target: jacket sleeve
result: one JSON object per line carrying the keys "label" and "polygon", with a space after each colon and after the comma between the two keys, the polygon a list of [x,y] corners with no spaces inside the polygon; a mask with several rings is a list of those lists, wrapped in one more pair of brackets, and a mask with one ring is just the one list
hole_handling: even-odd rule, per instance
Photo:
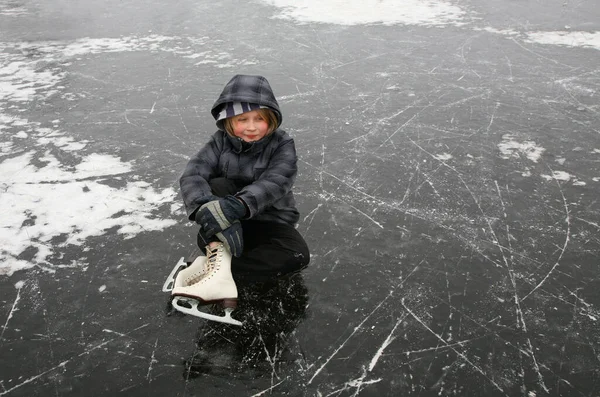
{"label": "jacket sleeve", "polygon": [[216,133],[207,144],[194,156],[188,162],[179,180],[181,193],[188,218],[188,219],[193,220],[196,210],[204,204],[214,199],[208,181],[214,178],[217,172],[222,145],[219,140]]}
{"label": "jacket sleeve", "polygon": [[242,199],[246,205],[248,210],[247,218],[251,218],[265,209],[271,206],[288,194],[291,190],[295,181],[297,173],[297,156],[294,142],[292,138],[281,141],[271,156],[268,167],[255,182],[243,188],[236,196]]}

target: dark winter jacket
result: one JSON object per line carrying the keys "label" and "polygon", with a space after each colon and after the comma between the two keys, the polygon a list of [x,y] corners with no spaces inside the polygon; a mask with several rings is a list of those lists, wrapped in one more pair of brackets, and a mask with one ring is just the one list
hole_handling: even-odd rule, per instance
{"label": "dark winter jacket", "polygon": [[[180,179],[181,192],[188,217],[192,220],[197,209],[212,199],[209,181],[214,178],[223,177],[234,181],[239,185],[245,186],[236,196],[243,200],[248,209],[247,219],[278,222],[293,225],[299,220],[292,189],[297,173],[297,159],[294,141],[285,131],[278,129],[258,141],[249,143],[224,131],[222,123],[217,123],[219,130],[212,136],[210,141],[189,161]],[[215,119],[226,102],[249,102],[266,106],[274,111],[280,125],[282,117],[278,104],[267,80],[260,76],[235,75],[226,86],[210,111]]]}

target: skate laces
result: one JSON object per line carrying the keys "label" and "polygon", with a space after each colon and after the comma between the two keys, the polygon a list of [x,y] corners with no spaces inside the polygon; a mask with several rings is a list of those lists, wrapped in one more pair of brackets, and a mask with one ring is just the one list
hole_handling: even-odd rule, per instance
{"label": "skate laces", "polygon": [[203,261],[205,262],[201,265],[201,268],[187,278],[186,283],[187,287],[198,282],[201,281],[208,272],[208,265],[207,261]]}
{"label": "skate laces", "polygon": [[190,286],[200,282],[212,272],[213,272],[216,266],[222,255],[218,255],[222,252],[222,243],[220,245],[214,248],[206,247],[206,253],[207,259],[199,272],[196,272],[187,279],[187,285]]}
{"label": "skate laces", "polygon": [[214,270],[217,265],[221,260],[223,249],[223,244],[219,244],[219,245],[213,248],[207,247],[207,269],[206,273],[208,273]]}
{"label": "skate laces", "polygon": [[218,265],[222,261],[224,245],[220,244],[213,248],[206,246],[206,255],[207,259],[199,270],[189,276],[185,285],[190,286],[200,282],[214,272]]}

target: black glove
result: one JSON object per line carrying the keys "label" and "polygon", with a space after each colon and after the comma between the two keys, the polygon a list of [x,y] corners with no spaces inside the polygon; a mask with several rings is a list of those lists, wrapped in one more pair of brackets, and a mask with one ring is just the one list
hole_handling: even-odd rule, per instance
{"label": "black glove", "polygon": [[[203,200],[202,200],[204,203],[205,204],[211,201],[219,200],[221,198],[219,197],[214,195],[211,195],[203,197]],[[195,223],[199,223],[198,214],[200,210],[201,205],[200,207],[196,209],[196,211],[192,213],[189,217],[190,220],[193,220],[197,222]]]}
{"label": "black glove", "polygon": [[197,239],[197,243],[200,248],[204,249],[210,242],[214,242],[219,241],[217,237],[213,235],[210,236],[205,233],[202,227],[201,227],[198,232]]}
{"label": "black glove", "polygon": [[197,212],[195,218],[197,223],[199,223],[201,228],[207,237],[211,237],[220,232],[230,227],[236,221],[245,216],[246,212],[246,208],[243,202],[234,196],[229,195],[221,199],[212,201],[203,205]]}
{"label": "black glove", "polygon": [[227,229],[212,236],[208,236],[201,227],[197,236],[197,243],[199,247],[203,248],[207,246],[212,242],[221,241],[233,256],[240,257],[243,250],[243,234],[241,225],[239,221],[234,221],[234,223]]}
{"label": "black glove", "polygon": [[216,234],[216,237],[222,242],[232,255],[236,257],[240,257],[243,251],[243,238],[242,227],[239,221],[234,221],[231,226],[220,232]]}

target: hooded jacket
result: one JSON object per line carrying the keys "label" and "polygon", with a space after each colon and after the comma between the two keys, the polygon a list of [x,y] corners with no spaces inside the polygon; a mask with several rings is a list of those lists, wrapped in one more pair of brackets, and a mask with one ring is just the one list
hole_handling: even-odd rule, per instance
{"label": "hooded jacket", "polygon": [[[292,189],[297,173],[297,158],[293,139],[284,131],[278,128],[256,142],[245,142],[240,138],[231,135],[225,132],[222,121],[217,121],[218,131],[213,134],[210,140],[188,163],[180,179],[181,193],[188,217],[192,221],[196,210],[207,202],[214,199],[209,183],[211,179],[222,177],[232,180],[243,187],[236,195],[246,204],[248,211],[246,219],[286,223],[293,226],[299,218]],[[248,102],[266,106],[274,112],[280,126],[283,119],[277,101],[267,80],[261,76],[236,75],[228,83],[211,109],[211,113],[216,121],[222,108],[229,102]]]}

